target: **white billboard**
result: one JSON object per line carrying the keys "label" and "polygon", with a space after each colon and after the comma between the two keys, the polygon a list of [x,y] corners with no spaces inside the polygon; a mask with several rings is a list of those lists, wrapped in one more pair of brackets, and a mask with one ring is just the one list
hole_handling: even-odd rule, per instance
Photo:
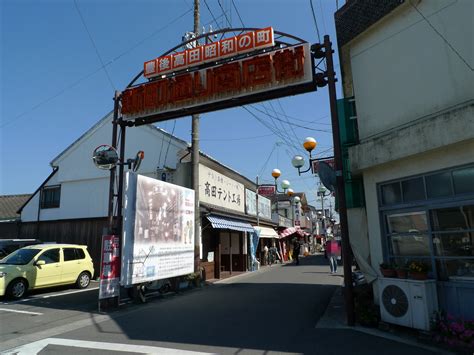
{"label": "white billboard", "polygon": [[194,191],[189,189],[144,176],[128,172],[126,179],[126,192],[124,208],[124,217],[121,283],[124,286],[188,274],[194,272]]}

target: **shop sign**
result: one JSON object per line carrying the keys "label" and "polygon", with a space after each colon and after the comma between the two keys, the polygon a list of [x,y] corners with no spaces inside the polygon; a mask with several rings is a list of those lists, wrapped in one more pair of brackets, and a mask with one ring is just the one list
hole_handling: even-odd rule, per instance
{"label": "shop sign", "polygon": [[244,185],[220,173],[201,164],[199,166],[199,176],[200,202],[208,203],[217,206],[243,213],[245,213],[245,203],[244,199],[245,189]]}
{"label": "shop sign", "polygon": [[247,214],[250,215],[256,216],[257,212],[256,195],[256,193],[250,190],[246,189],[245,190],[246,195],[245,202],[245,209]]}
{"label": "shop sign", "polygon": [[300,209],[298,205],[295,205],[294,208],[294,225],[296,226],[300,226],[301,224],[301,214]]}
{"label": "shop sign", "polygon": [[289,201],[278,201],[278,206],[279,210],[280,208],[287,209],[285,208],[290,208],[291,204],[291,202]]}
{"label": "shop sign", "polygon": [[288,228],[293,227],[293,223],[291,219],[279,215],[278,218],[278,225],[281,226],[286,227]]}
{"label": "shop sign", "polygon": [[120,272],[120,252],[119,237],[115,235],[104,235],[102,238],[102,249],[100,271],[99,294],[99,299],[105,299],[119,296],[120,284],[119,286]]}
{"label": "shop sign", "polygon": [[258,194],[264,196],[273,196],[275,193],[275,186],[273,185],[262,185],[258,187]]}
{"label": "shop sign", "polygon": [[328,157],[326,158],[322,158],[313,160],[312,163],[312,170],[314,173],[318,173],[319,169],[319,162],[324,162],[328,164],[334,171],[335,167],[335,164],[334,157]]}
{"label": "shop sign", "polygon": [[270,199],[267,198],[259,195],[258,200],[258,207],[259,217],[264,218],[271,220],[271,203]]}
{"label": "shop sign", "polygon": [[134,125],[161,121],[173,118],[239,106],[245,103],[255,102],[317,90],[313,78],[313,63],[310,51],[310,45],[306,43],[282,49],[275,50],[204,69],[184,73],[151,81],[125,90],[122,94],[122,114],[124,120],[138,120]]}
{"label": "shop sign", "polygon": [[177,71],[211,62],[216,62],[222,59],[235,56],[256,50],[274,46],[274,33],[272,27],[269,27],[249,32],[198,47],[188,49],[182,52],[177,53],[164,56],[148,61],[144,63],[144,72],[143,74],[145,78],[151,78],[163,75],[172,72]]}

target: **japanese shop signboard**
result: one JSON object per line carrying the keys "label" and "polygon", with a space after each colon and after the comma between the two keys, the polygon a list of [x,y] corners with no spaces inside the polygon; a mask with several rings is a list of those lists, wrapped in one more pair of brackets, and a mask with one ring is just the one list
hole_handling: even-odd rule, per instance
{"label": "japanese shop signboard", "polygon": [[206,203],[243,213],[245,213],[245,189],[244,185],[233,180],[220,173],[201,164],[199,166],[199,190],[200,202]]}
{"label": "japanese shop signboard", "polygon": [[[257,194],[251,190],[245,189],[246,196],[245,203],[246,212],[247,214],[256,216],[257,212]],[[271,200],[260,195],[258,197],[258,214],[260,218],[271,219]]]}
{"label": "japanese shop signboard", "polygon": [[[156,122],[174,118],[223,109],[274,98],[297,94],[316,90],[316,85],[313,79],[313,61],[308,43],[301,44],[247,56],[242,59],[233,60],[233,56],[243,51],[256,50],[258,30],[199,47],[190,49],[177,54],[159,58],[154,61],[145,63],[145,76],[156,79],[127,89],[122,94],[122,115],[124,120],[133,121],[135,125]],[[218,59],[230,56],[227,62],[197,70],[195,65],[209,61],[208,46],[216,46]],[[167,76],[163,74],[183,69],[189,66],[195,67],[175,74]],[[169,69],[161,69],[165,63],[171,63]],[[222,52],[233,47],[236,52]],[[252,44],[252,48],[245,48],[248,41]],[[269,45],[273,45],[273,35],[272,33]],[[181,59],[177,60],[179,54]]]}
{"label": "japanese shop signboard", "polygon": [[272,196],[276,193],[275,186],[273,185],[260,185],[258,188],[258,193],[259,195],[268,196]]}
{"label": "japanese shop signboard", "polygon": [[145,78],[151,78],[163,75],[171,72],[185,69],[189,67],[196,66],[206,63],[213,62],[229,57],[238,55],[255,50],[274,46],[274,37],[273,28],[268,27],[218,41],[177,53],[168,55],[151,60],[144,63],[144,74]]}
{"label": "japanese shop signboard", "polygon": [[104,235],[102,238],[102,253],[100,269],[99,298],[100,299],[115,297],[119,296],[120,284],[119,286],[120,270],[120,254],[119,237],[116,235]]}

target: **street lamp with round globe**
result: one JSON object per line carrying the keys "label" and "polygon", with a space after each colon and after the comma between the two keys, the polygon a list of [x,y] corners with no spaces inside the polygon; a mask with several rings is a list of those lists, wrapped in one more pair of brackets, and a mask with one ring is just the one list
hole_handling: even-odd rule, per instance
{"label": "street lamp with round globe", "polygon": [[292,164],[294,167],[299,169],[299,168],[303,167],[305,162],[303,157],[300,155],[295,155],[292,160]]}
{"label": "street lamp with round globe", "polygon": [[288,188],[287,191],[287,195],[291,197],[294,193],[294,190],[290,188]]}
{"label": "street lamp with round globe", "polygon": [[299,196],[295,196],[293,200],[295,205],[299,204],[301,200]]}
{"label": "street lamp with round globe", "polygon": [[307,137],[305,140],[305,143],[304,141],[303,146],[310,154],[311,156],[311,151],[316,148],[317,144],[316,140],[315,139],[311,137]]}
{"label": "street lamp with round globe", "polygon": [[281,171],[278,169],[273,169],[272,172],[272,176],[273,176],[275,180],[279,178],[281,175]]}
{"label": "street lamp with round globe", "polygon": [[288,189],[290,186],[291,185],[289,181],[287,180],[283,180],[281,183],[281,187],[284,191]]}

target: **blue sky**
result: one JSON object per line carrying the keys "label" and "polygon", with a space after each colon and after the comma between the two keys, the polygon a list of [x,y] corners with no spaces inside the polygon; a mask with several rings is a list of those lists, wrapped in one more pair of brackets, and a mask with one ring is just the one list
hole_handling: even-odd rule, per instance
{"label": "blue sky", "polygon": [[[143,62],[158,56],[181,42],[182,35],[193,28],[192,0],[6,0],[2,0],[1,5],[1,53],[0,194],[32,193],[51,172],[50,161],[112,109],[114,89],[122,90],[143,67]],[[201,150],[253,180],[258,174],[260,182],[271,183],[271,169],[280,168],[283,178],[290,180],[295,191],[306,192],[309,203],[316,205],[317,179],[308,173],[299,177],[290,160],[295,153],[306,154],[301,145],[307,135],[318,140],[317,155],[331,154],[332,140],[327,87],[316,92],[267,102],[257,108],[285,121],[288,115],[291,126],[255,110],[259,120],[240,107],[202,115],[200,124]],[[214,0],[201,0],[201,25],[212,25],[214,29],[226,27],[241,27],[243,22],[246,27],[268,27],[300,37],[312,43],[318,42],[315,25],[309,0]],[[336,0],[312,0],[321,37],[328,33],[336,47],[334,23]],[[162,128],[187,141],[191,141],[191,119],[187,117],[159,123]],[[81,15],[93,40],[93,44],[81,20]],[[107,75],[95,50],[94,43],[105,67]],[[338,82],[338,96],[340,97],[340,82]],[[335,64],[339,63],[336,51]]]}

